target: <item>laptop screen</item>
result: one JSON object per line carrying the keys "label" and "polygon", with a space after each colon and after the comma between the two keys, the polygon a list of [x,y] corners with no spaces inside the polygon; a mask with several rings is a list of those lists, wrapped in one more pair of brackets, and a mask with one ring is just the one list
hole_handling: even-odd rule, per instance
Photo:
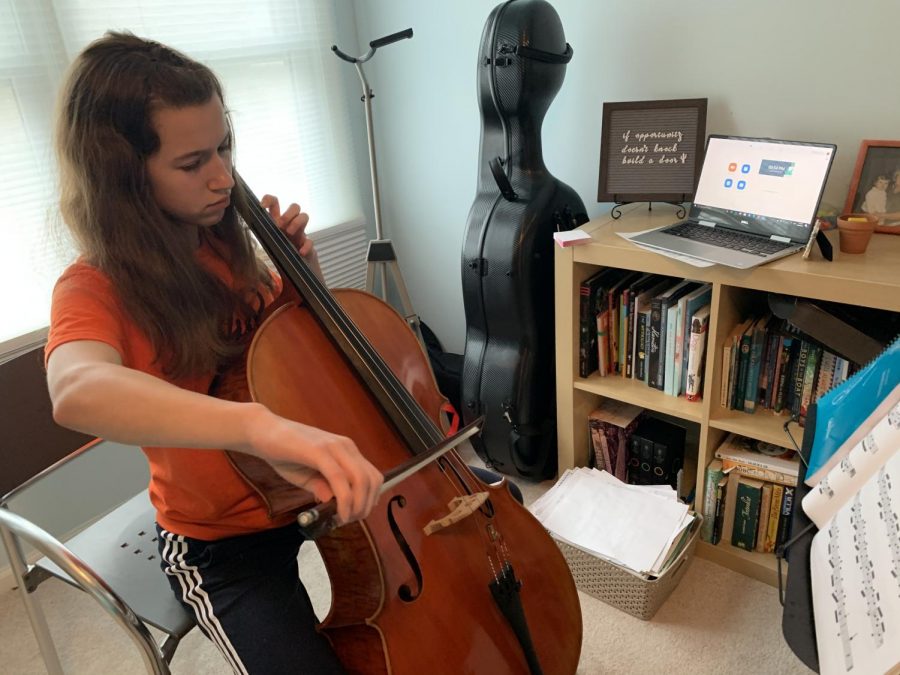
{"label": "laptop screen", "polygon": [[836,149],[835,145],[827,144],[709,135],[700,177],[689,218],[756,234],[783,236],[801,244],[808,241],[814,220]]}

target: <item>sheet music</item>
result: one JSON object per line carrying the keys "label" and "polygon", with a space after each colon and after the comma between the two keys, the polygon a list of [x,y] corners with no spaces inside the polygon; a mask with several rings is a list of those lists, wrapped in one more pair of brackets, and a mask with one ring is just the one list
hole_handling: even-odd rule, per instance
{"label": "sheet music", "polygon": [[679,501],[671,486],[638,486],[626,484],[608,473],[594,469],[580,468],[566,471],[554,487],[530,506],[531,513],[557,538],[592,554],[618,563],[638,573],[659,574],[671,548],[694,519],[687,506]]}
{"label": "sheet music", "polygon": [[[842,496],[837,491],[813,509],[820,517],[829,507],[833,513],[813,539],[810,555],[813,604],[821,675],[844,673],[885,673],[900,663],[900,560],[900,454],[895,446],[888,459],[865,479],[861,488],[854,491],[852,477],[838,466],[828,478],[845,480]],[[897,439],[900,432],[900,407],[895,406],[883,420],[888,432],[879,437]],[[889,447],[878,449],[881,458],[887,458]],[[863,448],[871,460],[873,450]],[[817,499],[827,498],[823,491]]]}
{"label": "sheet music", "polygon": [[900,385],[894,389],[889,402],[891,407],[879,407],[880,419],[872,420],[868,430],[859,436],[855,434],[850,438],[855,441],[849,450],[842,448],[835,453],[833,466],[804,497],[802,504],[804,511],[810,519],[821,530],[848,498],[860,490],[866,483],[892,456],[900,451]]}

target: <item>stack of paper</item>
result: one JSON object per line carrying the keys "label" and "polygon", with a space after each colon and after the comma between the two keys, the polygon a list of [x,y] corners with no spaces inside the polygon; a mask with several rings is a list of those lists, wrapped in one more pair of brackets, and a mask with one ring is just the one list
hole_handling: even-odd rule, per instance
{"label": "stack of paper", "polygon": [[639,486],[626,484],[606,472],[593,469],[579,468],[566,471],[552,488],[532,504],[531,511],[547,530],[558,539],[598,557],[611,561],[642,575],[657,576],[663,571],[673,549],[678,546],[694,518],[686,505],[678,501],[675,491],[667,485]]}

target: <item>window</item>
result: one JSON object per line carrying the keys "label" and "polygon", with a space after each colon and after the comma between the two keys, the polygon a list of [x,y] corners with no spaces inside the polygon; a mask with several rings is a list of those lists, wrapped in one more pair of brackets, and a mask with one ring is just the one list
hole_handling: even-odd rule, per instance
{"label": "window", "polygon": [[98,0],[0,0],[0,185],[0,283],[3,289],[3,320],[0,324],[0,355],[30,341],[47,324],[52,284],[74,254],[59,220],[51,136],[56,92],[68,62],[87,44],[109,30],[126,30],[167,44],[209,65],[220,76],[236,131],[236,166],[253,190],[278,195],[283,204],[297,201],[311,216],[310,231],[330,229],[346,233],[348,223],[361,227],[363,216],[353,162],[349,114],[350,105],[341,87],[340,63],[329,51],[336,38],[332,4],[324,0],[170,0],[109,2]]}

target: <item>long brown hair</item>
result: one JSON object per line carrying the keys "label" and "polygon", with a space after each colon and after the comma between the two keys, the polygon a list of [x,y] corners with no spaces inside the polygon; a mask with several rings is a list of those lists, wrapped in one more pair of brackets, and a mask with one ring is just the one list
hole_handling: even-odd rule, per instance
{"label": "long brown hair", "polygon": [[235,286],[232,290],[196,261],[196,245],[185,240],[184,227],[162,211],[154,200],[145,168],[146,160],[160,149],[160,140],[151,123],[151,113],[164,106],[177,108],[206,104],[214,95],[222,99],[222,86],[209,68],[166,46],[125,33],[110,32],[84,49],[72,65],[60,96],[56,134],[61,187],[60,210],[84,258],[110,276],[125,310],[151,341],[165,372],[174,377],[210,372],[242,351],[241,339],[231,333],[231,325],[254,324],[262,308],[253,302],[262,286],[272,289],[272,278],[256,254],[252,239],[240,222],[234,204],[246,198],[235,184],[230,205],[220,223],[200,235],[210,237],[234,274]]}

